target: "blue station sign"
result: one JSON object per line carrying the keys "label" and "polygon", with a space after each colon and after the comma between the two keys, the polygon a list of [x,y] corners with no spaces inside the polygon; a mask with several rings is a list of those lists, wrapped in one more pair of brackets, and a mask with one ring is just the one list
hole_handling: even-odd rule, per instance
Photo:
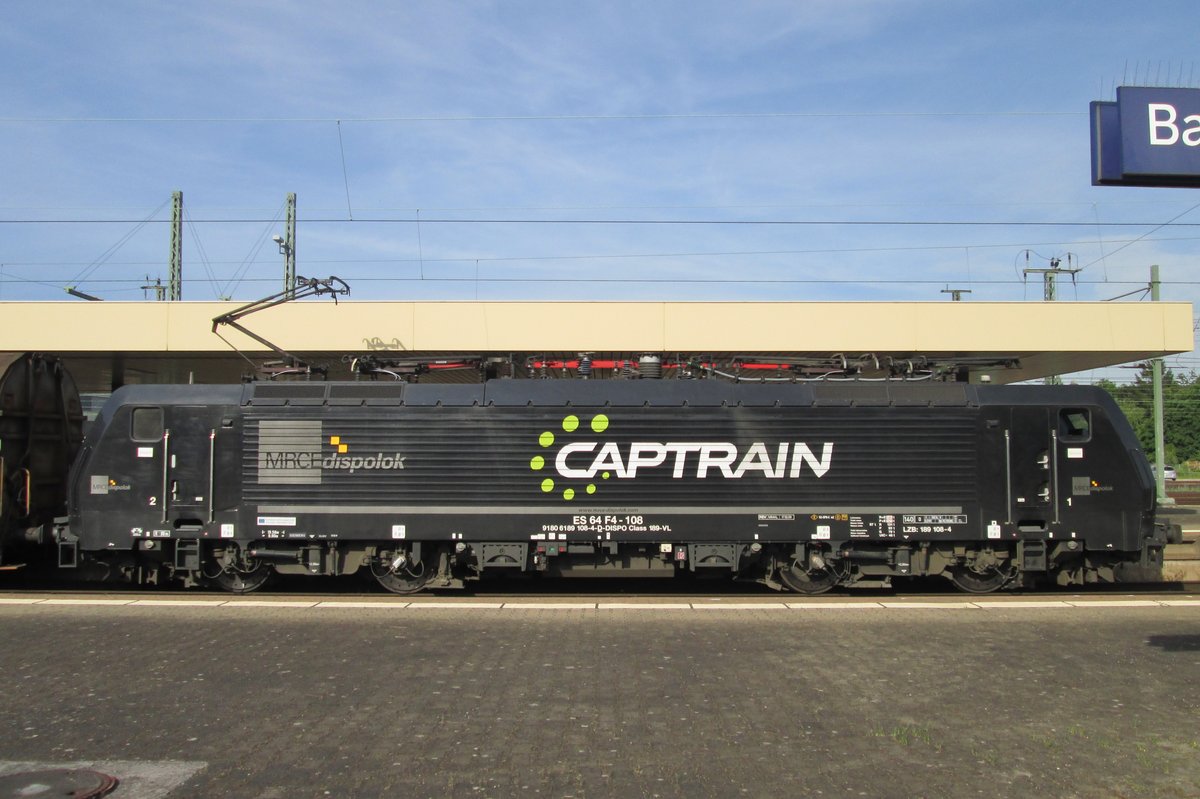
{"label": "blue station sign", "polygon": [[1091,107],[1092,168],[1093,185],[1200,187],[1200,89],[1136,87],[1118,87],[1116,102],[1092,102]]}

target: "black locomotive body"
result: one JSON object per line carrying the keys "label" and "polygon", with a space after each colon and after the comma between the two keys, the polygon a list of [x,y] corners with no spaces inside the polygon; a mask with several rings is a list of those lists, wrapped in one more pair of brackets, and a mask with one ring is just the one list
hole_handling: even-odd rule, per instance
{"label": "black locomotive body", "polygon": [[726,575],[813,594],[840,584],[884,584],[894,578],[943,574],[965,590],[981,592],[1046,579],[1062,585],[1141,578],[1160,568],[1166,528],[1156,522],[1152,473],[1128,423],[1105,391],[1085,387],[977,386],[960,383],[861,382],[752,385],[695,381],[495,380],[473,386],[384,383],[263,383],[227,386],[144,386],[119,389],[101,411],[71,472],[69,526],[61,534],[62,560],[149,582],[174,577],[244,592],[258,587],[273,573],[344,574],[366,569],[393,592],[461,586],[464,579],[523,572],[569,575],[675,574]]}

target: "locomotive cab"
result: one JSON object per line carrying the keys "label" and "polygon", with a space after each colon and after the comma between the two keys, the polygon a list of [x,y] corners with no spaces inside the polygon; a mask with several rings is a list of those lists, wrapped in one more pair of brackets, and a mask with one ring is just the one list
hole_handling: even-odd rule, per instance
{"label": "locomotive cab", "polygon": [[1111,397],[1103,390],[1079,387],[1028,387],[1001,388],[1003,404],[986,405],[992,391],[980,390],[982,411],[991,453],[1003,456],[1003,500],[988,522],[987,540],[1013,541],[1017,546],[1013,556],[1027,581],[1048,575],[1062,585],[1101,581],[1108,582],[1138,574],[1131,566],[1152,568],[1161,562],[1162,535],[1154,521],[1155,505],[1154,488],[1136,437]]}
{"label": "locomotive cab", "polygon": [[240,499],[239,466],[241,446],[238,413],[239,387],[135,387],[120,388],[103,407],[91,428],[70,476],[69,542],[86,553],[105,553],[91,562],[142,582],[156,582],[167,574],[198,572],[201,541],[230,538]]}

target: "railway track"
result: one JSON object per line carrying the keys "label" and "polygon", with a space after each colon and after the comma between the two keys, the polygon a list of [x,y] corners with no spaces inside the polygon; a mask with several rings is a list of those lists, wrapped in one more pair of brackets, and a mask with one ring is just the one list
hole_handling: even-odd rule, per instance
{"label": "railway track", "polygon": [[299,578],[277,588],[243,595],[191,589],[159,590],[119,586],[4,585],[0,580],[0,604],[66,604],[95,602],[105,604],[287,605],[293,604],[465,607],[527,605],[584,606],[619,605],[670,605],[757,606],[877,604],[882,603],[1069,602],[1130,600],[1135,601],[1195,600],[1200,604],[1200,580],[1137,584],[1095,585],[1082,590],[1036,590],[1004,591],[983,595],[967,594],[944,587],[939,579],[894,589],[843,589],[816,596],[776,592],[755,584],[720,583],[659,585],[645,580],[590,580],[563,586],[561,581],[540,585],[508,583],[482,584],[469,591],[433,592],[404,596],[366,588],[358,580]]}

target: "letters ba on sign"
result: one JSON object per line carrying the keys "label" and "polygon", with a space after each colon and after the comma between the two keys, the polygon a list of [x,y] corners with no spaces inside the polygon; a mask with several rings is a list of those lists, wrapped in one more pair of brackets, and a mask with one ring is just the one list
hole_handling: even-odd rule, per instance
{"label": "letters ba on sign", "polygon": [[1118,87],[1116,102],[1092,102],[1091,107],[1092,161],[1093,185],[1200,187],[1200,89]]}

